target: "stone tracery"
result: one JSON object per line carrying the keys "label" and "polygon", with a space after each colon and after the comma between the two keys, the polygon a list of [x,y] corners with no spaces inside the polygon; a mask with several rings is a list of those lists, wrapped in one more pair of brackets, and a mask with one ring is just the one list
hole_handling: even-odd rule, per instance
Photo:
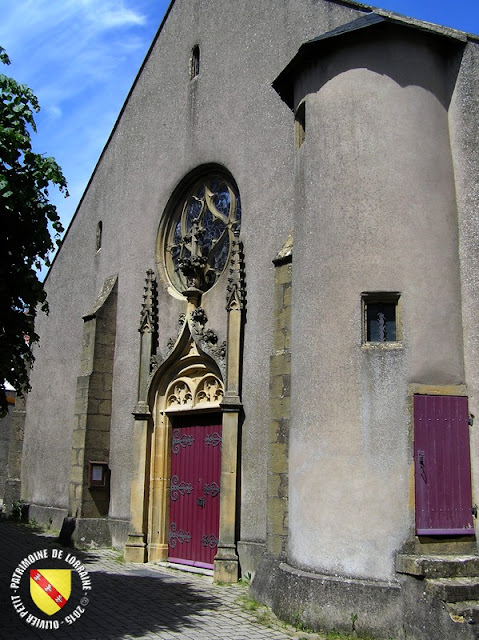
{"label": "stone tracery", "polygon": [[180,204],[175,209],[168,223],[163,242],[164,258],[167,272],[170,280],[177,291],[182,292],[188,289],[195,289],[203,292],[208,290],[215,284],[227,265],[233,242],[233,234],[240,228],[241,207],[239,194],[231,181],[218,174],[211,174],[196,181]]}
{"label": "stone tracery", "polygon": [[169,385],[166,395],[166,409],[190,409],[198,407],[210,407],[219,406],[224,396],[224,388],[222,383],[218,377],[211,373],[205,374],[204,369],[190,371],[189,376],[183,375],[182,377],[175,380]]}

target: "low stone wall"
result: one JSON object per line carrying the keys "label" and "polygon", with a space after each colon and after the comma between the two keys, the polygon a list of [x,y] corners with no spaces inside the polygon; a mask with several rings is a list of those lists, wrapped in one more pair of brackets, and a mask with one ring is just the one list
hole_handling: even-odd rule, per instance
{"label": "low stone wall", "polygon": [[60,530],[62,526],[64,518],[66,517],[68,512],[66,508],[62,508],[52,507],[34,504],[29,504],[28,517],[29,521],[34,521],[43,527],[54,530]]}
{"label": "low stone wall", "polygon": [[477,640],[477,625],[452,621],[442,601],[426,593],[423,580],[409,576],[397,575],[397,579],[391,582],[354,579],[348,577],[325,575],[297,569],[265,553],[249,591],[254,598],[267,605],[281,618],[296,626],[300,625],[316,631],[339,631],[347,633],[368,634],[379,640]]}

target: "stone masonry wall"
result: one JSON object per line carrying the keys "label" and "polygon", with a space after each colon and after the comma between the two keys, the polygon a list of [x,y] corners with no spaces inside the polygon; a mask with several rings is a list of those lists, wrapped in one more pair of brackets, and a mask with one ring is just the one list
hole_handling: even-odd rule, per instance
{"label": "stone masonry wall", "polygon": [[291,355],[290,343],[291,327],[292,245],[291,235],[284,248],[275,260],[275,297],[273,343],[273,352],[270,359],[270,404],[271,416],[269,428],[269,465],[267,495],[267,551],[275,557],[286,557],[286,550],[288,539],[288,445],[290,421]]}
{"label": "stone masonry wall", "polygon": [[97,518],[107,516],[109,507],[109,486],[88,488],[88,461],[109,461],[111,409],[113,369],[116,328],[116,288],[95,315],[85,318],[81,367],[77,382],[77,386],[71,459],[70,496],[70,513],[75,517]]}
{"label": "stone masonry wall", "polygon": [[21,497],[21,464],[24,434],[24,428],[26,411],[25,407],[26,401],[25,397],[17,396],[14,406],[10,409],[11,415],[9,422],[9,432],[8,459],[4,491],[4,510],[6,514],[10,514],[14,502],[18,501]]}

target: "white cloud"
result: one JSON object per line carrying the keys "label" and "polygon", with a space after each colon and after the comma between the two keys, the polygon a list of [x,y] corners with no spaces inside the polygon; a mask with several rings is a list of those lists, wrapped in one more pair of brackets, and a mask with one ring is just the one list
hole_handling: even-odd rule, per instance
{"label": "white cloud", "polygon": [[57,119],[62,117],[63,113],[61,109],[61,108],[56,105],[52,104],[49,104],[46,110],[47,115],[53,119]]}
{"label": "white cloud", "polygon": [[141,15],[123,7],[107,7],[102,9],[96,17],[96,21],[101,23],[102,27],[106,29],[135,25],[143,25],[145,22],[145,16]]}
{"label": "white cloud", "polygon": [[71,197],[65,200],[52,189],[51,196],[58,208],[64,225],[68,224],[109,135],[125,98],[168,5],[170,0],[46,0],[0,0],[2,12],[0,24],[0,45],[6,49],[12,61],[12,66],[0,70],[31,87],[39,99],[42,110],[36,117],[38,132],[32,140],[35,151],[54,156],[62,167],[69,184]]}
{"label": "white cloud", "polygon": [[[74,15],[80,20],[84,20],[95,32],[119,28],[144,25],[146,21],[146,16],[140,12],[126,6],[124,1],[119,0],[68,0],[62,4],[62,11],[69,15]],[[132,0],[128,4],[133,5],[136,3]]]}

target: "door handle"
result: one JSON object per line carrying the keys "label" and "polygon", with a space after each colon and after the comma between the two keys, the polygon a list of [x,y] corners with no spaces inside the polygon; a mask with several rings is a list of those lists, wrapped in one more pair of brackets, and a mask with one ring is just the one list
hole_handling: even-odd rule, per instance
{"label": "door handle", "polygon": [[202,507],[203,509],[205,506],[205,498],[203,497],[199,498],[197,498],[197,505]]}
{"label": "door handle", "polygon": [[421,450],[419,451],[418,452],[418,462],[420,470],[420,475],[424,482],[427,484],[427,475],[425,463],[425,451]]}

